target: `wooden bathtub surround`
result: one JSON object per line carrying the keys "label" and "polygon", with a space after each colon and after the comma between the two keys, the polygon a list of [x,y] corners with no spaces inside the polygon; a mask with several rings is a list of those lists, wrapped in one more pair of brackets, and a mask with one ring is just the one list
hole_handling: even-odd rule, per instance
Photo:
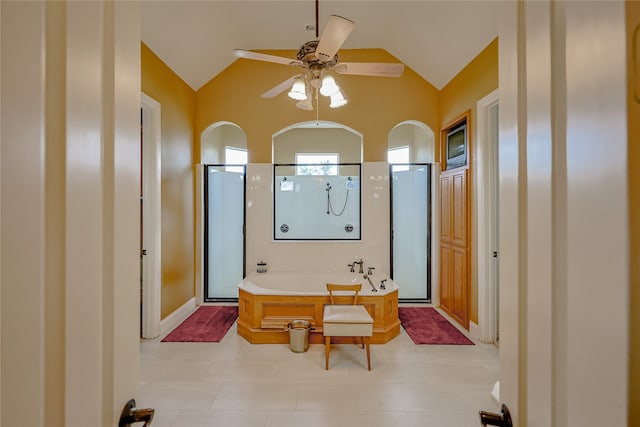
{"label": "wooden bathtub surround", "polygon": [[[328,283],[326,286],[329,293],[330,304],[324,306],[323,319],[323,334],[325,337],[325,369],[329,370],[329,357],[332,337],[359,337],[362,341],[363,348],[366,346],[367,365],[369,371],[371,370],[369,337],[373,335],[373,319],[363,305],[357,304],[358,298],[358,294],[362,286],[361,284],[345,285],[341,285]],[[353,292],[351,304],[336,304],[333,292]]]}
{"label": "wooden bathtub surround", "polygon": [[[323,336],[323,316],[324,306],[331,303],[328,295],[255,295],[239,288],[239,298],[238,302],[239,316],[237,323],[238,334],[253,344],[289,343],[289,336],[286,328],[288,323],[293,320],[306,320],[310,322],[313,328],[310,332],[309,341],[314,344],[322,344],[326,341]],[[358,304],[363,305],[374,321],[373,326],[373,334],[369,340],[371,344],[385,344],[400,334],[400,322],[398,318],[398,290],[382,295],[358,295]],[[351,304],[352,296],[334,295],[335,304]],[[333,337],[332,343],[352,343],[353,339],[349,337]]]}

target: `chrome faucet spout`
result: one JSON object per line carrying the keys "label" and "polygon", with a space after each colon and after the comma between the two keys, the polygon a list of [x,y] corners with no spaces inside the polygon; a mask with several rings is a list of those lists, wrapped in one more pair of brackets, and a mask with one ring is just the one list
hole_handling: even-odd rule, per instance
{"label": "chrome faucet spout", "polygon": [[361,258],[359,261],[354,261],[353,263],[354,267],[356,263],[357,264],[359,265],[359,274],[363,274],[364,272],[364,268],[363,266],[364,262]]}
{"label": "chrome faucet spout", "polygon": [[370,290],[373,292],[377,292],[377,290],[374,285],[371,279],[368,275],[364,274],[363,277],[364,278],[368,281],[372,289]]}

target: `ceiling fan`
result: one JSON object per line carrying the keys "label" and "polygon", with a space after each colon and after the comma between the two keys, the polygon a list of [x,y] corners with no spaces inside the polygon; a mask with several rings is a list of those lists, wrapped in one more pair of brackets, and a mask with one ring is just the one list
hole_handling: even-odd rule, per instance
{"label": "ceiling fan", "polygon": [[308,41],[301,46],[297,53],[297,58],[293,59],[245,50],[237,49],[232,53],[237,57],[299,67],[302,71],[262,94],[262,98],[273,98],[289,88],[289,97],[299,101],[295,106],[305,110],[313,110],[311,97],[315,95],[317,105],[318,99],[318,93],[331,99],[330,108],[337,108],[347,104],[348,100],[329,72],[334,71],[339,74],[352,75],[391,77],[401,77],[405,65],[401,63],[339,62],[337,53],[355,26],[355,22],[340,16],[331,14],[321,36],[318,40],[318,9],[316,0],[316,40]]}

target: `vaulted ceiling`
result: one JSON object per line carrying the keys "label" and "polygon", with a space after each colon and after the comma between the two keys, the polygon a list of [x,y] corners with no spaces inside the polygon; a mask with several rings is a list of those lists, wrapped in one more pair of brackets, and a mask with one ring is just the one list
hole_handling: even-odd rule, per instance
{"label": "vaulted ceiling", "polygon": [[[142,2],[142,41],[149,47],[195,91],[236,60],[232,53],[234,49],[265,50],[298,49],[304,42],[315,39],[315,0],[272,1],[268,0],[247,1],[243,0],[229,1],[147,0]],[[355,28],[343,45],[343,49],[381,48],[386,50],[440,90],[498,35],[498,2],[478,0],[415,1],[389,0],[321,1],[319,3],[319,28],[321,33],[329,15],[336,14],[355,21]],[[267,88],[271,82],[264,82]]]}

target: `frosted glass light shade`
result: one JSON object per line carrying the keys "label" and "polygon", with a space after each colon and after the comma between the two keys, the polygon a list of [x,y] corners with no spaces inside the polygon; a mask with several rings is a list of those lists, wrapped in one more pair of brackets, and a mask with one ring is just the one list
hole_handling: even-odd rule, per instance
{"label": "frosted glass light shade", "polygon": [[309,111],[313,110],[312,101],[310,96],[307,96],[307,99],[299,101],[295,106],[303,110]]}
{"label": "frosted glass light shade", "polygon": [[296,79],[288,95],[290,98],[301,101],[307,99],[306,88],[305,83],[303,79]]}
{"label": "frosted glass light shade", "polygon": [[338,108],[343,106],[347,104],[349,102],[348,101],[340,90],[338,90],[338,91],[330,96],[331,101],[330,106],[330,108]]}
{"label": "frosted glass light shade", "polygon": [[337,85],[333,77],[327,74],[322,80],[322,84],[320,89],[320,93],[324,96],[330,96],[340,91],[340,89]]}

